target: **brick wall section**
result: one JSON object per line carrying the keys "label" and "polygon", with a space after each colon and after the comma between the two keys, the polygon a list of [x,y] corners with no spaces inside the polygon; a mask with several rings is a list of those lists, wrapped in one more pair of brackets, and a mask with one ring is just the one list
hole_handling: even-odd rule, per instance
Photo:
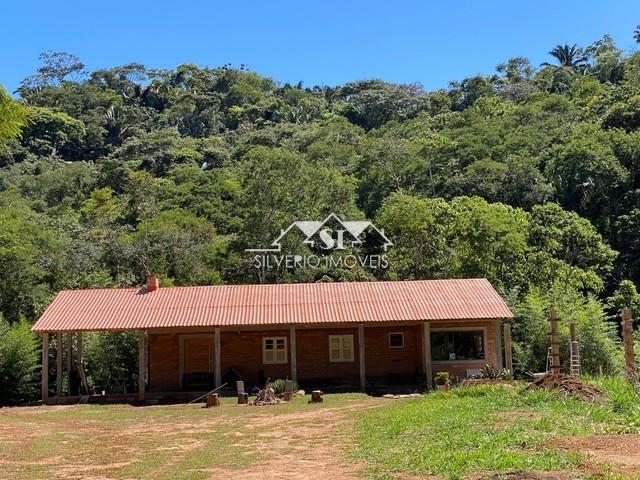
{"label": "brick wall section", "polygon": [[[365,327],[365,363],[368,381],[374,384],[408,384],[416,381],[416,374],[421,368],[420,337],[421,329],[417,326],[408,326],[404,327]],[[404,348],[389,348],[389,333],[404,333]]]}
{"label": "brick wall section", "polygon": [[487,364],[498,366],[497,337],[498,320],[487,320],[485,321],[447,322],[431,322],[431,331],[440,328],[445,328],[449,329],[477,327],[478,329],[485,328],[485,342],[486,346],[485,359],[476,361],[452,361],[432,362],[432,371],[434,375],[440,371],[446,371],[456,376],[465,378],[467,369],[480,369]]}
{"label": "brick wall section", "polygon": [[[350,385],[355,387],[359,386],[359,353],[357,328],[330,328],[326,329],[296,329],[298,382],[303,386]],[[396,327],[365,327],[365,361],[368,381],[375,384],[409,383],[415,380],[415,373],[422,373],[424,350],[421,325]],[[286,338],[289,357],[291,353],[289,329],[262,331],[221,331],[221,372],[223,379],[233,369],[240,373],[249,388],[256,385],[265,378],[291,378],[291,362],[289,358],[286,364],[262,364],[262,338],[269,336],[282,336]],[[179,391],[179,334],[152,334],[149,338],[149,369],[150,391]],[[474,327],[486,329],[486,359],[477,361],[456,361],[432,362],[432,373],[444,370],[461,377],[465,376],[467,368],[482,368],[486,363],[498,365],[497,340],[497,320],[453,322],[432,322],[431,329],[445,328]],[[354,362],[329,362],[329,335],[354,335]],[[404,348],[389,348],[389,333],[404,332]]]}
{"label": "brick wall section", "polygon": [[163,334],[161,335],[153,334],[149,336],[149,390],[152,392],[166,392],[179,391],[179,336],[176,334]]}
{"label": "brick wall section", "polygon": [[279,378],[291,378],[291,371],[290,358],[288,358],[286,364],[263,364],[262,345],[263,337],[286,337],[288,357],[290,357],[291,350],[288,330],[279,330],[260,332],[244,331],[237,332],[227,331],[221,331],[221,372],[223,379],[232,367],[245,379],[246,387],[249,388],[269,378],[273,380]]}
{"label": "brick wall section", "polygon": [[[358,332],[356,328],[337,328],[333,329],[314,330],[298,329],[296,333],[297,345],[297,361],[298,383],[305,386],[324,385],[359,385],[359,363]],[[354,335],[354,362],[329,362],[329,335]]]}

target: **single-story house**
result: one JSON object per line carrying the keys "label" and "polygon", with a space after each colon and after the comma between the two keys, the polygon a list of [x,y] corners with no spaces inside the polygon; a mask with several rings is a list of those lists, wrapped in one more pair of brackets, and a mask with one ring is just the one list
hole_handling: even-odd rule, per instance
{"label": "single-story house", "polygon": [[[49,338],[56,335],[58,345],[63,345],[66,334],[66,365],[69,370],[73,361],[82,366],[82,332],[137,331],[139,336],[139,366],[138,399],[143,399],[172,392],[207,391],[208,386],[233,385],[240,378],[248,387],[262,384],[266,379],[289,378],[306,387],[337,386],[365,391],[377,385],[420,385],[431,388],[434,372],[447,371],[462,378],[476,372],[485,365],[511,368],[510,324],[512,313],[487,279],[327,283],[193,286],[160,288],[158,278],[150,274],[144,288],[92,289],[60,291],[32,329],[43,336],[42,397],[46,403],[49,395]],[[64,348],[58,348],[56,359],[56,396],[62,396],[63,360]],[[209,384],[194,387],[194,378]]]}

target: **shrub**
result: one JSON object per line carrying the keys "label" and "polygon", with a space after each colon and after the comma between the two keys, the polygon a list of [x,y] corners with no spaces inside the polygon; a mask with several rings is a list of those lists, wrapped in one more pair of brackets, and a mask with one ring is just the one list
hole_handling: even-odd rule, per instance
{"label": "shrub", "polygon": [[[278,394],[282,394],[285,392],[286,380],[284,379],[277,379],[272,382],[272,384],[274,389],[277,395]],[[295,382],[293,382],[293,391],[294,393],[299,390],[299,385]]]}
{"label": "shrub", "polygon": [[15,405],[35,400],[38,395],[39,380],[38,375],[40,370],[39,365],[38,337],[31,332],[29,323],[24,318],[11,325],[0,315],[0,405]]}
{"label": "shrub", "polygon": [[449,383],[449,373],[447,372],[437,372],[434,380],[436,385],[445,385]]}
{"label": "shrub", "polygon": [[509,380],[511,377],[511,371],[505,368],[499,368],[492,365],[487,364],[480,370],[480,378],[484,379],[495,380]]}

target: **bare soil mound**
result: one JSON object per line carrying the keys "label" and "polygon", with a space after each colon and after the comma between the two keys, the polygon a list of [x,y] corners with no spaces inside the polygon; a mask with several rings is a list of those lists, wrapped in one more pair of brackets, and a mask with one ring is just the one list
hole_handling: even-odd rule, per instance
{"label": "bare soil mound", "polygon": [[565,395],[580,399],[586,401],[594,401],[602,398],[603,394],[600,390],[576,377],[564,374],[547,374],[535,380],[527,387],[528,389],[559,390]]}

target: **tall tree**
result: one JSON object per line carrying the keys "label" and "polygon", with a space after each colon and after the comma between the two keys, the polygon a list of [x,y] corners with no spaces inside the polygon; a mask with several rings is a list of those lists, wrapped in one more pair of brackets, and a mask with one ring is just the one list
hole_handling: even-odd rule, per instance
{"label": "tall tree", "polygon": [[[580,47],[575,44],[571,46],[567,44],[562,45],[557,45],[548,53],[557,60],[560,67],[566,67],[573,68],[586,63],[588,59],[588,57]],[[542,66],[550,66],[551,64],[544,62]]]}
{"label": "tall tree", "polygon": [[28,115],[28,110],[20,103],[12,99],[2,85],[0,85],[0,150],[2,149],[5,142],[16,138],[20,135],[22,127],[27,123]]}

